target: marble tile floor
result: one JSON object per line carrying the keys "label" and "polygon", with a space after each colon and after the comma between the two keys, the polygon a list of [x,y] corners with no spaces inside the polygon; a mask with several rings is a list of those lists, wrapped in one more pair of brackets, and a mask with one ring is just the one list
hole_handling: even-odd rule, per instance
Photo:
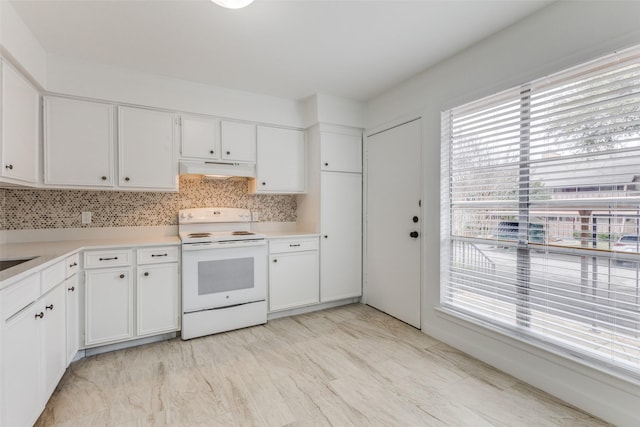
{"label": "marble tile floor", "polygon": [[185,341],[177,339],[90,357],[71,364],[36,425],[37,426],[368,426],[599,426],[605,423],[452,348],[391,317],[365,305],[355,304],[323,311],[269,321],[266,325]]}

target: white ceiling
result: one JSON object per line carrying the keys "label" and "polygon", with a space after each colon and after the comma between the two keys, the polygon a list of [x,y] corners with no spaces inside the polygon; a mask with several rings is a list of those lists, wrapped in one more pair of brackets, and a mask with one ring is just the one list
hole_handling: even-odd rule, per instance
{"label": "white ceiling", "polygon": [[548,4],[552,0],[456,0],[366,1],[257,0],[247,8],[238,10],[223,9],[207,0],[82,0],[68,1],[46,0],[11,0],[14,7],[48,53],[234,89],[300,100],[317,92],[363,101],[367,100],[447,57],[508,26]]}

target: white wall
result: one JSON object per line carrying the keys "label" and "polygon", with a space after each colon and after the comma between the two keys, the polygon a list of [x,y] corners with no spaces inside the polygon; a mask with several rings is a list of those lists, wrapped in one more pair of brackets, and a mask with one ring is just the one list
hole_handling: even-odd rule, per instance
{"label": "white wall", "polygon": [[485,361],[598,416],[619,425],[640,425],[640,385],[602,373],[545,351],[539,350],[452,318],[436,310],[439,300],[439,287],[440,111],[551,73],[640,42],[640,2],[592,1],[561,1],[553,4],[524,20],[428,70],[369,102],[367,116],[367,134],[410,117],[423,116],[425,194],[424,213],[424,266],[422,327],[425,332]]}
{"label": "white wall", "polygon": [[9,60],[26,75],[31,78],[33,82],[42,88],[46,86],[47,69],[46,68],[46,53],[35,37],[26,26],[9,1],[0,0],[0,54]]}
{"label": "white wall", "polygon": [[304,127],[305,123],[303,102],[223,88],[119,68],[86,62],[53,55],[48,56],[48,91],[83,97],[203,114],[294,127]]}

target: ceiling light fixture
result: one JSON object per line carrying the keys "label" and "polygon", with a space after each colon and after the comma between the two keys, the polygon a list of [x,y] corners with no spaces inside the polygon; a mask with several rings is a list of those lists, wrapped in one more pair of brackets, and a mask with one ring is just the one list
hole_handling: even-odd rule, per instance
{"label": "ceiling light fixture", "polygon": [[247,6],[253,2],[255,0],[212,0],[213,2],[222,7],[230,9],[239,9]]}

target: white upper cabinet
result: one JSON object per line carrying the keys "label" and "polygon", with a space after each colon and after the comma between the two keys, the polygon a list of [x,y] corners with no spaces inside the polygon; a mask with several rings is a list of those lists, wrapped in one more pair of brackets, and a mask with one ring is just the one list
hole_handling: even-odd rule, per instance
{"label": "white upper cabinet", "polygon": [[49,96],[45,96],[44,104],[44,185],[65,186],[113,187],[114,183],[114,108],[111,104]]}
{"label": "white upper cabinet", "polygon": [[39,112],[39,94],[36,88],[26,79],[5,62],[0,61],[1,84],[0,97],[1,108],[0,129],[1,133],[0,144],[0,179],[7,182],[19,184],[36,185],[38,181]]}
{"label": "white upper cabinet", "polygon": [[188,158],[200,159],[219,160],[221,155],[220,150],[220,121],[216,119],[194,116],[181,116],[181,157]]}
{"label": "white upper cabinet", "polygon": [[321,137],[321,169],[328,171],[353,172],[358,173],[362,173],[362,141],[361,136],[322,132]]}
{"label": "white upper cabinet", "polygon": [[178,191],[178,167],[176,145],[176,128],[177,116],[170,113],[140,108],[124,107],[118,107],[119,177],[118,184],[122,187],[141,189]]}
{"label": "white upper cabinet", "polygon": [[225,161],[231,162],[252,163],[256,163],[256,124],[222,121],[221,124],[221,159]]}
{"label": "white upper cabinet", "polygon": [[296,130],[262,126],[258,126],[257,133],[257,168],[256,179],[250,183],[250,192],[265,193],[301,193],[305,191],[306,179],[306,149],[304,132]]}

